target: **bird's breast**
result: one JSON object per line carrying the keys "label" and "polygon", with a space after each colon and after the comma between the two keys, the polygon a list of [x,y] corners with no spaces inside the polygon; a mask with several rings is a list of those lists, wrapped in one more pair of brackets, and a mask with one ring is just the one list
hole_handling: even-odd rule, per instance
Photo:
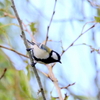
{"label": "bird's breast", "polygon": [[45,50],[41,49],[36,45],[34,45],[33,49],[34,47],[33,52],[35,57],[41,59],[45,59],[49,57],[49,53]]}

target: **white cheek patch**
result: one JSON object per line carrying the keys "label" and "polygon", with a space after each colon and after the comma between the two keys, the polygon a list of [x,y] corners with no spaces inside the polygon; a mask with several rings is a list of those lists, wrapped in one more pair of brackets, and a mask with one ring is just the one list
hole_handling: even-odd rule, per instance
{"label": "white cheek patch", "polygon": [[58,57],[56,53],[54,52],[53,51],[51,57],[55,59],[56,60],[58,60]]}

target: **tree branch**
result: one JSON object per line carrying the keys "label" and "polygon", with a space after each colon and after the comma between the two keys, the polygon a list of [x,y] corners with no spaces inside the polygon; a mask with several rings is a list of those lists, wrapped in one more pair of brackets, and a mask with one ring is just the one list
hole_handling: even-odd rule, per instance
{"label": "tree branch", "polygon": [[62,94],[61,93],[61,89],[58,84],[58,81],[55,77],[52,70],[53,67],[48,65],[47,66],[47,67],[49,71],[49,76],[52,81],[53,82],[56,89],[58,93],[59,97],[58,96],[59,100],[63,100]]}
{"label": "tree branch", "polygon": [[55,0],[55,2],[52,15],[50,21],[49,26],[48,24],[47,31],[46,37],[45,46],[48,40],[49,36],[48,37],[50,27],[53,19],[53,17],[55,13],[55,11],[57,0]]}
{"label": "tree branch", "polygon": [[[76,41],[83,35],[88,31],[93,28],[94,28],[97,23],[93,25],[90,27],[90,28],[83,32],[83,28],[81,33],[71,44],[64,50],[63,51],[61,55],[61,56],[72,46],[73,46]],[[82,27],[84,28],[87,23]]]}
{"label": "tree branch", "polygon": [[66,89],[71,86],[76,84],[74,83],[76,82],[73,83],[68,85],[64,87],[61,87],[61,89]]}
{"label": "tree branch", "polygon": [[14,52],[17,53],[17,54],[27,58],[29,58],[29,57],[21,53],[20,53],[13,49],[0,45],[0,47]]}
{"label": "tree branch", "polygon": [[7,68],[5,68],[3,73],[0,77],[1,80],[4,76],[7,70]]}
{"label": "tree branch", "polygon": [[[24,42],[24,43],[26,47],[27,48],[28,48],[28,44],[25,36],[24,30],[22,25],[22,21],[20,20],[19,16],[15,7],[14,1],[12,0],[11,0],[12,2],[12,7],[14,11],[20,26],[21,32]],[[32,66],[37,79],[40,89],[42,94],[43,100],[46,100],[44,92],[41,81],[40,82],[40,78],[37,71],[35,66]],[[29,51],[29,57],[32,64],[34,61],[32,58],[31,53]]]}

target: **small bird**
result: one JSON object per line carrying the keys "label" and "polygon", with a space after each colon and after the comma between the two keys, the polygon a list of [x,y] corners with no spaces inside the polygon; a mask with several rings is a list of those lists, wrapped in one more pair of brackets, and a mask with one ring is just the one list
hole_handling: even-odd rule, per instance
{"label": "small bird", "polygon": [[31,51],[31,54],[35,61],[43,64],[48,64],[57,62],[61,63],[61,60],[60,62],[61,58],[60,55],[55,51],[50,49],[50,48],[43,44],[39,43],[35,44],[37,43],[31,42],[28,40],[27,39],[28,43],[30,43],[32,47],[33,48],[28,48],[27,51]]}

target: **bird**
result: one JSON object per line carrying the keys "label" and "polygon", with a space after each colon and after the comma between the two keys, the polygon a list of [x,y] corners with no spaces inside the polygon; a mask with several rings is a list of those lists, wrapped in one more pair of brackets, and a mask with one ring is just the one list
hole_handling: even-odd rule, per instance
{"label": "bird", "polygon": [[28,40],[27,39],[28,42],[31,46],[31,48],[27,48],[27,51],[30,51],[31,53],[32,58],[37,62],[43,64],[49,64],[58,62],[61,63],[61,56],[55,51],[51,49],[47,46],[41,43],[37,43],[31,42]]}

